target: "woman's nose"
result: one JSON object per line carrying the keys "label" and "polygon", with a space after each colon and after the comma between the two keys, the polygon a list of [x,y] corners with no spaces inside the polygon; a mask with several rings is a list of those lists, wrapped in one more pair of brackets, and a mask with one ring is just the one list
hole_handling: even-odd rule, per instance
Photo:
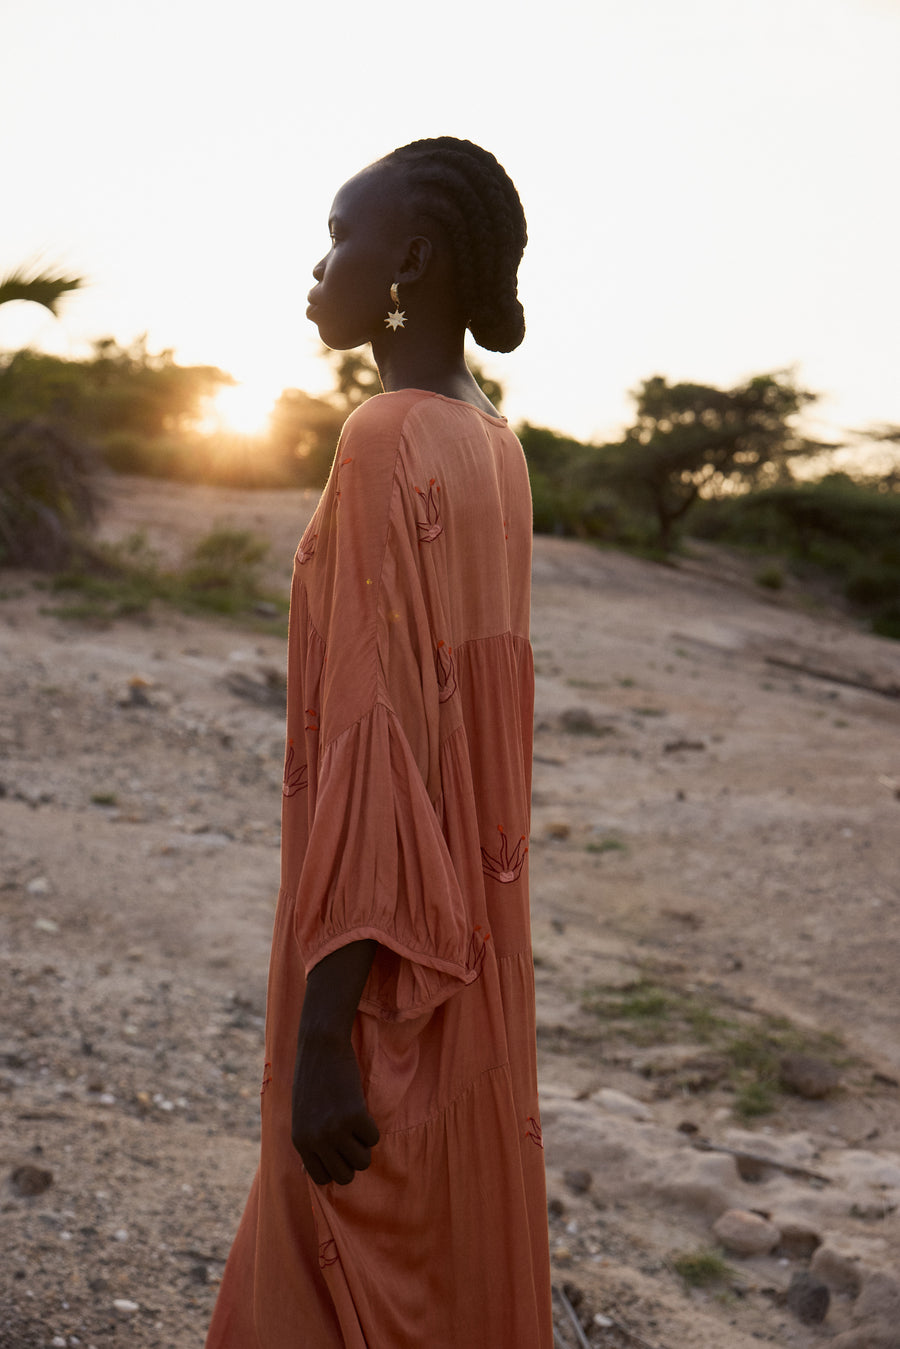
{"label": "woman's nose", "polygon": [[312,272],[314,278],[317,282],[321,282],[324,276],[325,264],[325,258],[323,258],[313,267]]}

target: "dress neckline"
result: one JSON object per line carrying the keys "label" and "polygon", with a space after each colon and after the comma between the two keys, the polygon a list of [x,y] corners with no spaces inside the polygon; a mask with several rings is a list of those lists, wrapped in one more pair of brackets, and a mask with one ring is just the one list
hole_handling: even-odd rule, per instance
{"label": "dress neckline", "polygon": [[508,419],[502,416],[489,414],[466,400],[454,398],[431,390],[421,389],[411,386],[405,388],[383,393],[378,397],[388,397],[410,393],[414,393],[433,398],[458,406],[465,407],[492,424],[504,427],[508,426]]}

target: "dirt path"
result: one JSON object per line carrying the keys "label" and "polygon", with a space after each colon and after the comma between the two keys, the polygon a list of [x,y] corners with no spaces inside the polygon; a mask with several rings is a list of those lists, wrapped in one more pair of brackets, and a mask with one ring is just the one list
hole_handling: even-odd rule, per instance
{"label": "dirt path", "polygon": [[[562,540],[536,540],[533,635],[539,678],[531,866],[554,1275],[578,1305],[591,1344],[683,1349],[834,1343],[866,1349],[888,1344],[900,1244],[900,1049],[898,845],[900,841],[900,644],[878,640],[791,589],[767,598],[742,564],[705,550],[674,570]],[[53,602],[26,577],[0,575],[0,925],[4,966],[0,1044],[0,1189],[5,1258],[0,1267],[0,1344],[16,1349],[56,1345],[198,1347],[255,1161],[265,967],[276,886],[282,742],[282,638],[167,611],[105,629],[67,623],[44,611]],[[119,479],[111,482],[106,537],[142,530],[168,557],[224,520],[272,538],[272,579],[283,587],[291,553],[314,503],[311,494],[229,492]],[[708,1290],[690,1289],[676,1271],[678,1255],[716,1246],[710,1224],[729,1206],[766,1213],[782,1234],[771,1254],[726,1257],[732,1271]],[[769,1113],[738,1119],[754,1080],[745,1060],[770,1046],[805,1048],[838,1063],[839,1084],[822,1100],[771,1090]],[[825,1321],[807,1325],[784,1302],[791,1276],[810,1268],[832,1291]],[[764,1153],[771,1165],[755,1168],[732,1154]],[[575,1344],[560,1306],[560,1344]],[[698,1137],[733,1152],[697,1150]]]}

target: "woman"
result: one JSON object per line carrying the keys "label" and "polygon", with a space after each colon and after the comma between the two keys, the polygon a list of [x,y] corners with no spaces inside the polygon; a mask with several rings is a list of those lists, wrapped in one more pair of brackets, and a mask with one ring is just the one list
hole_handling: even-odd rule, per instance
{"label": "woman", "polygon": [[332,250],[316,265],[308,313],[327,346],[344,350],[370,342],[385,391],[354,412],[344,427],[328,485],[296,553],[291,608],[281,887],[269,974],[260,1168],[226,1269],[206,1349],[552,1349],[544,1168],[536,1086],[534,1006],[527,882],[534,665],[528,640],[531,520],[528,478],[520,445],[465,367],[464,332],[491,350],[512,350],[525,335],[515,276],[527,236],[516,189],[492,155],[469,142],[443,137],[411,143],[363,170],[339,190],[329,222]]}

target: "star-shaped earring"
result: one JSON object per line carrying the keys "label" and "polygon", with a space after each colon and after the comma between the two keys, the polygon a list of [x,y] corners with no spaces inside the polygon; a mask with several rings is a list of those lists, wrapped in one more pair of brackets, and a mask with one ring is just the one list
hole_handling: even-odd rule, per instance
{"label": "star-shaped earring", "polygon": [[405,311],[400,311],[399,304],[399,292],[398,285],[395,281],[390,287],[391,300],[395,306],[395,311],[387,316],[385,320],[385,325],[393,331],[405,327]]}

